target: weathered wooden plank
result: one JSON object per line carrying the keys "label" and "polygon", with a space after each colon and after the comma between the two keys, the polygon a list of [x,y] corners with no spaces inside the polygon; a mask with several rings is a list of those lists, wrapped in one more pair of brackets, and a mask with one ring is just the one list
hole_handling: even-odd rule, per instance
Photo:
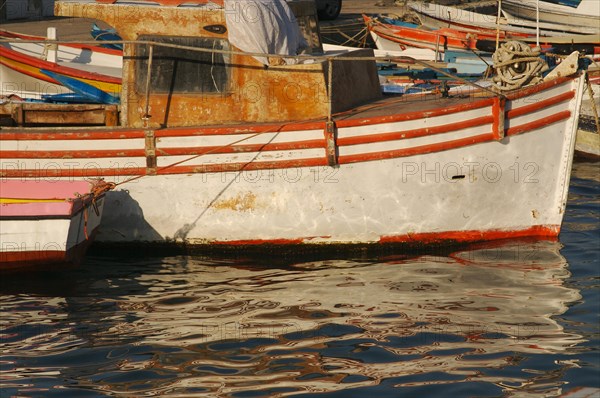
{"label": "weathered wooden plank", "polygon": [[116,126],[118,123],[118,107],[114,105],[65,104],[23,103],[8,103],[0,106],[0,116],[3,125],[15,125],[19,126],[28,125],[97,125]]}

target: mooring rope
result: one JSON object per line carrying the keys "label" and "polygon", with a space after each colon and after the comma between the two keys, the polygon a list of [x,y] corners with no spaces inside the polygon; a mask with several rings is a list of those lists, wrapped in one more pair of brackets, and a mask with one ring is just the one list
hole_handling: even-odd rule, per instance
{"label": "mooring rope", "polygon": [[540,57],[541,51],[539,47],[532,48],[528,45],[524,43],[516,41],[509,41],[501,45],[494,53],[492,58],[497,75],[493,77],[494,87],[501,91],[507,91],[517,89],[528,83],[535,83],[541,79],[541,73],[549,68],[546,62]]}
{"label": "mooring rope", "polygon": [[593,115],[595,121],[597,133],[599,133],[600,135],[600,120],[598,110],[596,106],[596,104],[594,100],[594,92],[589,78],[589,74],[586,74],[585,76],[588,92],[590,98]]}

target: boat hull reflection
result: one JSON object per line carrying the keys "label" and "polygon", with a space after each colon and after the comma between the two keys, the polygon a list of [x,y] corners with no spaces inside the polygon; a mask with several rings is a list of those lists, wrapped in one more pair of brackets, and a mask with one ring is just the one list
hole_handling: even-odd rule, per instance
{"label": "boat hull reflection", "polygon": [[[561,387],[560,372],[576,365],[576,361],[552,361],[559,370],[528,372],[525,358],[542,355],[568,355],[584,338],[565,330],[556,318],[581,297],[578,291],[563,283],[571,274],[557,242],[513,242],[475,247],[447,256],[392,257],[374,260],[347,260],[295,261],[284,266],[253,260],[221,260],[186,257],[171,257],[133,267],[104,267],[105,277],[90,282],[89,292],[79,297],[75,294],[54,305],[68,311],[56,324],[65,326],[53,338],[55,350],[60,350],[59,340],[70,339],[66,347],[106,352],[100,363],[72,374],[69,367],[29,367],[29,372],[60,372],[60,379],[78,380],[76,386],[118,393],[162,393],[169,396],[188,396],[193,392],[208,396],[226,396],[247,393],[291,395],[302,392],[328,392],[384,385],[409,388],[435,384],[453,384],[476,380],[489,388],[524,393],[538,389],[557,396]],[[6,355],[18,355],[23,346],[22,341],[4,345]],[[4,372],[5,381],[18,378],[17,368]],[[49,309],[45,316],[51,318],[61,311]],[[22,322],[13,310],[11,322]],[[26,313],[30,323],[37,315]]]}

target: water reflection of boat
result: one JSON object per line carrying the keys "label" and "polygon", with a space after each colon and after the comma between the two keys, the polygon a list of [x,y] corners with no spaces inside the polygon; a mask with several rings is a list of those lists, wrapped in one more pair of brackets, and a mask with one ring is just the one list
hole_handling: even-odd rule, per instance
{"label": "water reflection of boat", "polygon": [[[583,338],[567,331],[554,317],[564,313],[570,304],[581,298],[578,291],[562,283],[570,275],[565,259],[559,253],[560,244],[550,242],[516,242],[495,246],[484,246],[446,256],[390,259],[383,261],[347,261],[337,260],[302,262],[283,268],[234,266],[219,266],[217,262],[172,257],[150,272],[141,272],[125,285],[123,277],[111,276],[90,286],[88,297],[70,297],[61,305],[69,314],[46,308],[45,315],[58,318],[56,328],[72,326],[72,332],[61,336],[71,343],[63,346],[105,353],[101,363],[67,377],[83,386],[121,393],[169,391],[176,396],[199,390],[208,397],[253,391],[326,392],[372,386],[392,381],[401,388],[436,383],[461,383],[475,380],[509,391],[527,392],[541,387],[557,396],[561,389],[560,371],[576,365],[576,360],[563,360]],[[537,355],[549,359],[559,371],[527,370],[522,362]],[[4,344],[5,354],[14,356],[23,348],[19,342]],[[21,321],[13,310],[9,322],[27,322],[40,317],[27,312]],[[133,384],[138,371],[146,374],[144,387]],[[61,349],[60,336],[52,335],[53,349]],[[3,373],[6,379],[18,377],[17,369]],[[51,363],[45,362],[44,372],[52,371]],[[70,368],[60,368],[60,373],[70,373]]]}

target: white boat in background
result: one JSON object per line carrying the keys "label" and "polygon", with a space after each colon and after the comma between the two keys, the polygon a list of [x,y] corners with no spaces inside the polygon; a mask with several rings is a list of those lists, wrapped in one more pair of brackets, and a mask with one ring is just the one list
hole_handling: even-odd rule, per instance
{"label": "white boat in background", "polygon": [[0,29],[0,96],[17,96],[24,99],[40,99],[46,95],[71,93],[71,90],[49,75],[63,76],[69,79],[74,79],[82,85],[90,86],[116,97],[120,95],[123,58],[121,51],[83,44],[52,44],[52,41],[40,36],[25,35]]}
{"label": "white boat in background", "polygon": [[[373,49],[375,57],[416,59],[426,61],[436,61],[436,52],[430,49],[418,48],[408,48],[401,50],[397,44],[392,42],[394,44],[389,46],[379,42],[380,37],[376,35],[372,35],[373,39],[377,45],[377,49]],[[357,50],[359,48],[323,43],[323,48],[325,55],[328,55],[336,53],[341,54]],[[443,55],[441,52],[437,54],[437,61],[443,61]]]}
{"label": "white boat in background", "polygon": [[[497,29],[497,16],[478,13],[459,8],[429,2],[417,1],[412,1],[406,4],[410,9],[416,13],[423,24],[433,28],[451,28],[476,31],[480,30],[493,31]],[[596,24],[578,25],[571,23],[567,17],[563,16],[560,20],[551,23],[540,19],[540,36],[567,36],[573,34],[600,34],[600,27],[597,22],[600,17],[596,16]],[[536,35],[536,27],[532,21],[521,18],[516,18],[511,15],[506,15],[506,18],[500,18],[500,31],[506,34],[521,34]],[[506,0],[502,0],[502,10],[505,10],[505,4]],[[533,3],[535,12],[535,2],[530,0],[529,4]],[[600,3],[595,0],[590,0],[599,5]],[[520,0],[514,3],[523,4]]]}
{"label": "white boat in background", "polygon": [[[600,1],[596,0],[565,0],[561,1],[553,0],[502,0],[502,10],[509,19],[511,23],[521,20],[536,21],[538,13],[537,10],[539,4],[539,22],[555,25],[555,29],[571,29],[572,32],[586,33],[590,29],[595,33],[600,33]],[[534,27],[536,22],[530,22]]]}
{"label": "white boat in background", "polygon": [[600,134],[596,131],[597,132],[586,130],[588,129],[579,128],[577,133],[576,148],[575,146],[576,153],[580,156],[587,158],[600,159]]}
{"label": "white boat in background", "polygon": [[0,181],[0,271],[10,271],[59,264],[77,264],[81,262],[87,248],[96,234],[102,215],[105,191],[112,188],[112,185],[99,181],[70,180],[66,181],[13,180],[4,179]]}
{"label": "white boat in background", "polygon": [[595,159],[600,159],[600,121],[599,117],[600,109],[600,68],[595,68],[589,72],[590,83],[586,88],[581,108],[579,125],[575,149],[579,156]]}

